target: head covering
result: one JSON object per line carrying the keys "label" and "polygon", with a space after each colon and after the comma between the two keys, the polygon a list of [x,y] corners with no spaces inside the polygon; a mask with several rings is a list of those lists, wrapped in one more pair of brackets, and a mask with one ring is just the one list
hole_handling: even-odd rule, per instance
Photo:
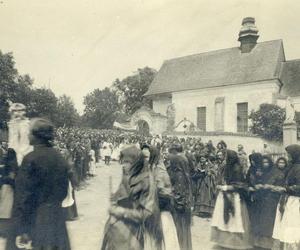
{"label": "head covering", "polygon": [[175,143],[173,144],[172,144],[170,148],[169,149],[169,150],[173,150],[177,152],[178,153],[183,152],[183,148],[181,144]]}
{"label": "head covering", "polygon": [[271,157],[267,155],[264,155],[262,158],[262,160],[266,160],[265,159],[268,161],[269,165],[268,169],[265,169],[262,165],[262,171],[265,172],[271,169],[272,169],[274,164],[273,165],[273,161]]}
{"label": "head covering", "polygon": [[237,152],[236,152],[232,150],[226,150],[226,163],[224,173],[224,178],[227,184],[238,182],[240,181],[242,173],[242,169],[239,158]]}
{"label": "head covering", "polygon": [[289,169],[289,167],[287,159],[284,157],[279,157],[276,161],[276,163],[275,164],[278,169],[279,169],[278,165],[279,161],[284,161],[286,165],[284,169],[281,169],[281,171],[283,171],[286,175]]}
{"label": "head covering", "polygon": [[300,145],[294,144],[287,146],[286,149],[287,153],[289,153],[292,159],[293,160],[291,160],[293,164],[297,164],[298,162],[300,165]]}
{"label": "head covering", "polygon": [[138,161],[141,155],[141,151],[134,145],[130,145],[126,147],[120,152],[120,156],[122,157],[122,161],[125,162],[130,163],[134,165],[134,163]]}
{"label": "head covering", "polygon": [[[249,154],[249,158],[251,166],[251,167],[256,168],[257,168],[261,167],[263,158],[262,154],[258,153],[254,153],[250,155]],[[252,162],[252,160],[254,162],[254,166]]]}
{"label": "head covering", "polygon": [[42,118],[35,118],[31,120],[31,132],[33,136],[42,141],[48,142],[53,140],[54,138],[54,126],[51,122],[46,119]]}
{"label": "head covering", "polygon": [[217,144],[217,148],[219,145],[223,148],[221,149],[226,149],[227,148],[227,144],[222,140]]}

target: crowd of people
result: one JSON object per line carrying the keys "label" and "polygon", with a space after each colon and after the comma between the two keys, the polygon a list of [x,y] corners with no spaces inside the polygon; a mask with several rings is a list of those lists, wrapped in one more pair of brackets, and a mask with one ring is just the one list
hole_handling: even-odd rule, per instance
{"label": "crowd of people", "polygon": [[[286,148],[288,158],[280,157],[275,162],[266,150],[262,152],[253,152],[248,156],[240,144],[235,151],[227,148],[226,142],[220,141],[215,147],[211,141],[203,142],[201,138],[191,137],[185,138],[158,136],[153,137],[115,130],[97,130],[77,128],[60,128],[55,131],[50,122],[38,118],[32,127],[30,140],[35,149],[24,158],[21,167],[18,167],[14,150],[8,148],[7,143],[3,142],[0,149],[1,170],[0,177],[1,192],[14,193],[4,204],[1,196],[0,213],[0,236],[7,238],[7,249],[12,250],[32,244],[33,249],[70,249],[70,245],[65,221],[77,219],[78,215],[74,189],[82,187],[86,180],[96,174],[96,166],[110,165],[112,160],[117,160],[122,167],[122,180],[118,189],[111,197],[110,215],[105,227],[101,250],[129,249],[190,250],[192,246],[191,228],[193,215],[205,218],[211,221],[211,242],[228,249],[300,249],[300,145],[292,145]],[[199,245],[193,249],[202,249]]]}
{"label": "crowd of people", "polygon": [[[275,164],[269,154],[253,153],[249,155],[249,164],[242,145],[239,145],[237,151],[229,150],[224,141],[219,142],[216,148],[210,142],[203,144],[200,139],[192,138],[185,139],[169,138],[165,141],[159,140],[162,144],[148,141],[141,145],[141,158],[147,158],[143,162],[138,160],[139,152],[137,147],[121,151],[121,155],[125,160],[122,184],[113,198],[114,202],[110,211],[111,216],[108,222],[104,239],[102,249],[117,249],[125,243],[129,236],[135,238],[135,243],[125,249],[192,249],[191,230],[192,212],[196,215],[204,217],[211,217],[211,239],[215,244],[227,249],[300,249],[300,192],[300,169],[298,164],[300,160],[300,145],[292,145],[286,148],[289,161],[283,157],[278,158]],[[117,223],[125,224],[129,232],[133,232],[131,227],[137,228],[142,227],[144,234],[140,239],[138,234],[130,233],[124,238],[120,237],[122,227]],[[158,197],[155,206],[155,193],[151,195],[151,182],[144,186],[145,171],[154,178],[154,188]],[[137,158],[131,159],[134,150],[138,151],[134,154]],[[131,197],[132,192],[138,197]],[[130,195],[123,197],[124,192]],[[143,151],[149,148],[149,153]],[[176,230],[171,230],[173,224]]]}

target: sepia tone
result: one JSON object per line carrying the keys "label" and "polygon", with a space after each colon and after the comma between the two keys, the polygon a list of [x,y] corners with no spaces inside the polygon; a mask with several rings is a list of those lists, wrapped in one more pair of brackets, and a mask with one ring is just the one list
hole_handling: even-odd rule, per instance
{"label": "sepia tone", "polygon": [[69,250],[97,249],[108,250],[158,250],[247,249],[300,250],[300,52],[298,44],[300,33],[298,29],[300,3],[291,0],[243,1],[237,0],[221,1],[135,0],[37,1],[1,0],[0,6],[0,249]]}

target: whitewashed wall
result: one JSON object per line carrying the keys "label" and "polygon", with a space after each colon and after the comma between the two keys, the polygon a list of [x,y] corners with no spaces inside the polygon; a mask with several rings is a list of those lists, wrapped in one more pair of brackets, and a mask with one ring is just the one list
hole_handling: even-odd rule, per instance
{"label": "whitewashed wall", "polygon": [[172,99],[170,97],[164,96],[159,96],[153,99],[153,111],[160,114],[165,115],[166,115],[166,113],[168,106],[172,103]]}
{"label": "whitewashed wall", "polygon": [[300,97],[293,97],[292,100],[294,104],[295,110],[299,112],[300,110]]}
{"label": "whitewashed wall", "polygon": [[269,81],[259,82],[248,84],[227,86],[214,88],[210,88],[198,90],[177,92],[172,94],[172,101],[175,105],[176,113],[176,124],[185,118],[186,118],[197,124],[197,107],[206,106],[206,127],[207,131],[214,131],[214,127],[215,119],[214,115],[215,109],[215,101],[217,97],[225,97],[224,106],[224,131],[229,132],[237,132],[237,103],[248,102],[248,111],[250,115],[251,110],[257,110],[262,103],[273,103],[274,101],[273,94],[279,92],[279,85],[277,80],[271,80]]}

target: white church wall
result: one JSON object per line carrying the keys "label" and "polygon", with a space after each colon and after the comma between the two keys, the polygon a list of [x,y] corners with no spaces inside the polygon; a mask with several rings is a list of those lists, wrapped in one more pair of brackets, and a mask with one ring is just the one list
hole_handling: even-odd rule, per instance
{"label": "white church wall", "polygon": [[248,84],[227,86],[214,88],[210,88],[197,90],[178,92],[172,94],[172,101],[175,105],[176,113],[176,123],[178,123],[185,118],[190,119],[197,127],[197,107],[206,107],[206,131],[214,131],[215,125],[215,100],[220,97],[224,97],[224,131],[229,132],[237,132],[237,103],[248,102],[248,113],[250,114],[251,110],[257,110],[262,103],[273,103],[273,94],[279,92],[279,86],[276,80],[271,80],[269,81],[252,83]]}
{"label": "white church wall", "polygon": [[166,113],[168,106],[172,103],[172,99],[170,97],[164,96],[158,96],[157,98],[153,99],[153,111],[157,113],[159,113],[163,115],[166,115]]}
{"label": "white church wall", "polygon": [[295,110],[298,112],[300,112],[300,97],[292,97],[292,100],[294,104]]}

